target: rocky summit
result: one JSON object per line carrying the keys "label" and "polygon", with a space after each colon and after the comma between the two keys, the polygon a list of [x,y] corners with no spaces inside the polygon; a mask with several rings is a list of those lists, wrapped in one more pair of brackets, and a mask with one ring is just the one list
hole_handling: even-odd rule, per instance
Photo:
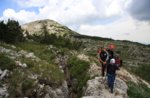
{"label": "rocky summit", "polygon": [[[39,20],[22,25],[23,32],[24,36],[24,40],[18,42],[12,43],[7,42],[8,39],[0,40],[0,98],[150,98],[150,78],[149,74],[150,68],[150,46],[138,43],[127,41],[122,41],[105,38],[81,35],[73,31],[67,27],[60,24],[52,20],[47,19],[45,20]],[[110,92],[110,89],[107,84],[107,77],[101,77],[101,65],[98,61],[97,54],[97,48],[102,47],[107,48],[110,43],[114,43],[116,47],[114,51],[115,55],[119,56],[123,60],[123,64],[121,68],[117,72],[113,93]],[[26,33],[29,36],[25,36]]]}
{"label": "rocky summit", "polygon": [[46,20],[40,20],[24,24],[21,26],[24,30],[29,32],[29,34],[33,35],[31,34],[35,34],[39,35],[43,32],[43,28],[46,27],[47,31],[48,29],[49,34],[53,34],[62,35],[60,36],[65,35],[78,34],[74,31],[73,31],[67,27],[60,24],[55,21],[48,19],[44,19]]}

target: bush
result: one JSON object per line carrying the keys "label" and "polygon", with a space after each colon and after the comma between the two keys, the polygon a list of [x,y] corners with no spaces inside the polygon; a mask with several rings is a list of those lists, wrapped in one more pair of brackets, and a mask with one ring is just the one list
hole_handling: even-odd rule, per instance
{"label": "bush", "polygon": [[129,66],[131,67],[127,68],[128,70],[139,76],[143,79],[150,83],[150,75],[148,75],[150,71],[150,64],[140,64],[142,65],[138,65],[137,67],[132,66],[134,67]]}
{"label": "bush", "polygon": [[11,75],[10,75],[8,80],[9,82],[8,88],[9,96],[8,98],[17,98],[23,96],[27,96],[32,95],[37,85],[35,81],[35,80],[28,78],[28,74],[29,75],[27,71],[28,70],[20,69],[17,69],[13,70],[13,71]]}
{"label": "bush", "polygon": [[26,78],[28,79],[25,79],[22,83],[22,90],[24,93],[27,89],[28,90],[32,88],[35,88],[36,84],[35,86],[34,80],[30,79]]}
{"label": "bush", "polygon": [[0,69],[5,70],[3,69],[13,70],[15,67],[15,62],[9,58],[5,56],[2,54],[0,54]]}
{"label": "bush", "polygon": [[129,87],[127,92],[128,92],[129,97],[132,98],[150,98],[150,94],[149,91],[150,93],[150,88],[149,88],[145,85],[144,84],[140,84],[138,85],[132,82],[128,82],[128,87]]}

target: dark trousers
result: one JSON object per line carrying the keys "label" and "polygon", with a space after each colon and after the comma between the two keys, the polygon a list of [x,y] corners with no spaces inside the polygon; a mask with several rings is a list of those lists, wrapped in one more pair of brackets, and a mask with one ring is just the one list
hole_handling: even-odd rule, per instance
{"label": "dark trousers", "polygon": [[112,93],[113,93],[114,83],[116,75],[114,74],[107,74],[107,78],[108,82],[107,80],[108,84],[109,88],[110,86],[111,92]]}
{"label": "dark trousers", "polygon": [[102,66],[101,71],[102,76],[104,77],[106,68],[106,64],[101,63]]}

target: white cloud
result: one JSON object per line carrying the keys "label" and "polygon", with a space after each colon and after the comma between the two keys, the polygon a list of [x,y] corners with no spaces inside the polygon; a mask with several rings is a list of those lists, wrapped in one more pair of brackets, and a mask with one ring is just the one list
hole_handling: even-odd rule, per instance
{"label": "white cloud", "polygon": [[59,0],[17,0],[14,2],[17,2],[20,6],[25,7],[39,7],[39,13],[36,15],[41,19],[48,18],[53,19],[67,25],[74,24],[86,23],[90,23],[92,21],[96,21],[100,19],[107,18],[109,18],[115,15],[115,16],[119,16],[124,13],[125,4],[130,0],[63,0],[65,1]]}
{"label": "white cloud", "polygon": [[150,28],[150,24],[146,22],[142,22],[134,20],[128,16],[127,16],[123,18],[122,17],[119,21],[118,19],[117,21],[110,24],[102,25],[89,25],[85,24],[81,25],[79,29],[78,30],[80,33],[88,35],[98,36],[110,38],[122,40],[127,40],[139,42],[146,43],[150,43],[150,32],[149,34]]}
{"label": "white cloud", "polygon": [[[83,1],[78,0],[74,1],[75,0],[69,0],[63,1],[55,0],[58,1],[54,3],[54,4],[50,2],[50,4],[44,7],[39,10],[40,11],[39,15],[44,15],[49,18],[52,19],[53,19],[65,24],[71,24],[84,22],[91,17],[94,17],[97,12],[96,11],[93,5],[92,4],[91,0],[81,0]],[[58,3],[59,2],[61,3]]]}
{"label": "white cloud", "polygon": [[2,15],[1,20],[4,19],[4,20],[9,18],[18,20],[19,22],[23,23],[28,22],[32,20],[36,20],[37,18],[35,12],[25,11],[27,10],[21,10],[17,12],[15,10],[11,9],[5,9],[3,13],[3,17]]}

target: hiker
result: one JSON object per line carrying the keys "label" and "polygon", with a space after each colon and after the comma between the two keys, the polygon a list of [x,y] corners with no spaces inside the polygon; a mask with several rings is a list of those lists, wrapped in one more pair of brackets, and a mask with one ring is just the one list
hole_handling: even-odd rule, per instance
{"label": "hiker", "polygon": [[98,59],[102,66],[101,71],[103,73],[101,73],[104,78],[105,75],[105,71],[107,64],[107,62],[109,58],[108,51],[107,53],[106,49],[99,48],[98,51]]}
{"label": "hiker", "polygon": [[119,68],[115,62],[115,59],[113,58],[109,60],[111,61],[110,62],[107,66],[107,80],[108,86],[110,89],[111,93],[113,93],[114,83],[116,75],[116,70],[119,70]]}
{"label": "hiker", "polygon": [[107,49],[107,51],[109,55],[108,64],[110,61],[110,59],[114,58],[114,53],[115,45],[114,44],[110,44]]}

